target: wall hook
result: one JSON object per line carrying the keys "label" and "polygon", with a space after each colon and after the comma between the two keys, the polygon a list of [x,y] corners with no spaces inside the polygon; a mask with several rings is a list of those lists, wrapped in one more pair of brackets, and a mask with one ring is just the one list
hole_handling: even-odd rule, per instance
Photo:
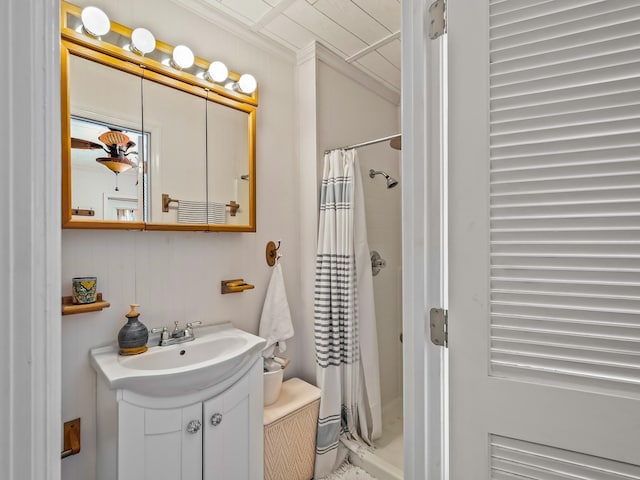
{"label": "wall hook", "polygon": [[269,266],[274,266],[277,262],[277,261],[282,255],[278,253],[282,241],[278,240],[277,245],[273,241],[269,241],[266,246],[266,250],[265,255],[266,261]]}

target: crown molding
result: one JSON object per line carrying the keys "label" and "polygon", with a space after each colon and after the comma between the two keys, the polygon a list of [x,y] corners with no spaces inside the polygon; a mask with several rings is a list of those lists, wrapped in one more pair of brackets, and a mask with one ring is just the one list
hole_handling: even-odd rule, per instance
{"label": "crown molding", "polygon": [[358,65],[348,63],[342,57],[318,42],[314,41],[304,48],[300,50],[297,56],[297,64],[299,65],[307,61],[313,56],[330,67],[355,81],[379,96],[399,107],[401,100],[401,95],[399,90],[375,78],[363,68]]}
{"label": "crown molding", "polygon": [[296,65],[299,66],[305,63],[310,60],[318,58],[316,53],[319,45],[318,41],[314,41],[310,42],[307,46],[301,49],[297,52],[296,59]]}
{"label": "crown molding", "polygon": [[251,27],[234,18],[215,9],[204,0],[169,0],[173,3],[183,8],[230,33],[238,37],[263,51],[267,52],[289,63],[294,64],[296,57],[295,51],[258,32],[253,31]]}

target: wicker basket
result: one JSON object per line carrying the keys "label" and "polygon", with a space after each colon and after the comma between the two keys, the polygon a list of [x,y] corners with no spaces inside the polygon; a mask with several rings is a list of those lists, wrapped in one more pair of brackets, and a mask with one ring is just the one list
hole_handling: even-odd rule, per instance
{"label": "wicker basket", "polygon": [[283,382],[280,395],[277,401],[264,409],[264,480],[308,480],[313,477],[315,456],[315,445],[320,396],[320,389],[295,378]]}

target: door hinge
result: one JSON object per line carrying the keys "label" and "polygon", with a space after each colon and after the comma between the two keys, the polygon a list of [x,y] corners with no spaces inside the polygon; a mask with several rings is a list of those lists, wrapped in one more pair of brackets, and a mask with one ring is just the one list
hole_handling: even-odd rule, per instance
{"label": "door hinge", "polygon": [[428,10],[429,32],[429,38],[433,40],[445,34],[447,29],[446,20],[446,4],[445,0],[437,0],[430,5]]}
{"label": "door hinge", "polygon": [[431,308],[429,313],[430,333],[432,343],[438,346],[448,347],[448,310],[440,308]]}

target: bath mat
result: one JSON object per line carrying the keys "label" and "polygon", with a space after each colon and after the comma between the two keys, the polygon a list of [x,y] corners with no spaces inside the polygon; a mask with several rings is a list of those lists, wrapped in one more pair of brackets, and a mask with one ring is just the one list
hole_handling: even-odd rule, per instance
{"label": "bath mat", "polygon": [[370,475],[362,469],[356,466],[349,464],[345,463],[337,470],[333,473],[328,476],[323,478],[322,480],[376,480],[376,478]]}

